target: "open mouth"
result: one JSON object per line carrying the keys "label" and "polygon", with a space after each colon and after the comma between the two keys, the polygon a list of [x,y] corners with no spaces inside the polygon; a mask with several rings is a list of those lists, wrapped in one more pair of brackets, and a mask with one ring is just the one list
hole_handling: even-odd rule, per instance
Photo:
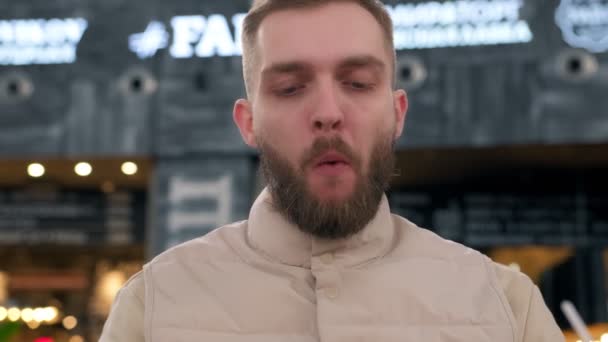
{"label": "open mouth", "polygon": [[322,155],[317,159],[315,163],[314,162],[315,167],[328,166],[341,166],[345,165],[346,166],[350,165],[349,161],[341,153],[333,152],[328,152]]}
{"label": "open mouth", "polygon": [[320,165],[331,165],[344,164],[348,164],[342,161],[326,161],[319,164]]}

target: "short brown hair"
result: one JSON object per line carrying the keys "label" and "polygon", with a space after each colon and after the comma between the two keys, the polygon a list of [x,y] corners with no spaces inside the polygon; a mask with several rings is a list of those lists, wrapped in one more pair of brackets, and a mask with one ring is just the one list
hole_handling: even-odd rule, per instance
{"label": "short brown hair", "polygon": [[[334,2],[350,2],[358,4],[372,14],[381,27],[384,34],[385,41],[388,49],[392,55],[392,73],[394,74],[395,66],[395,61],[393,35],[393,26],[391,18],[384,6],[379,0],[254,0],[250,10],[244,19],[242,35],[243,59],[243,73],[247,94],[251,94],[252,86],[252,69],[255,64],[256,44],[257,32],[261,23],[268,15],[281,10],[293,9],[312,8],[317,7]],[[393,85],[394,83],[394,75],[393,76]]]}

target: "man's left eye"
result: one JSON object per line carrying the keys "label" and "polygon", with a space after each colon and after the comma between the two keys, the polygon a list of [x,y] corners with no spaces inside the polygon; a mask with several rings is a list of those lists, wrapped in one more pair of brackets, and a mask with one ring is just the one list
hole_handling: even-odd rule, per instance
{"label": "man's left eye", "polygon": [[363,90],[367,89],[371,87],[371,84],[358,81],[343,81],[344,85],[356,90]]}

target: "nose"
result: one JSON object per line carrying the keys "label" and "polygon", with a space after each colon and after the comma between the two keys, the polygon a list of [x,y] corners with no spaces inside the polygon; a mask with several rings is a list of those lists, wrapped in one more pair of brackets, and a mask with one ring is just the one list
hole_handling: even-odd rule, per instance
{"label": "nose", "polygon": [[317,104],[311,117],[312,126],[314,131],[326,133],[332,131],[339,130],[343,127],[344,119],[344,114],[340,104],[339,94],[332,83],[328,81],[320,85],[318,89],[319,91],[317,98]]}

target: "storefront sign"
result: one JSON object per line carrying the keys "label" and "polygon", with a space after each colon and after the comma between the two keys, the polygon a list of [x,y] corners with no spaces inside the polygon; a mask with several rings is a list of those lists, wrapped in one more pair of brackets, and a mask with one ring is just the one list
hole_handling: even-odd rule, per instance
{"label": "storefront sign", "polygon": [[608,0],[562,0],[556,11],[555,16],[556,23],[560,27],[564,39],[570,46],[578,48],[583,48],[596,53],[608,51]]}
{"label": "storefront sign", "polygon": [[[414,4],[385,5],[393,20],[395,45],[396,50],[449,47],[526,43],[532,41],[533,35],[527,22],[520,18],[519,11],[522,6],[522,0],[463,0],[442,2],[426,2]],[[210,57],[215,56],[238,56],[242,54],[240,33],[246,13],[239,13],[229,17],[219,14],[213,14],[208,16],[196,15],[177,16],[172,18],[170,24],[172,31],[171,35],[166,24],[152,20],[143,32],[134,34],[129,37],[129,48],[142,59],[152,57],[160,50],[168,48],[170,55],[174,58]]]}
{"label": "storefront sign", "polygon": [[393,20],[394,28],[394,41],[396,50],[469,46],[528,43],[533,40],[533,35],[527,22],[520,18],[519,11],[522,6],[522,0],[475,0],[471,1],[463,0],[464,1],[430,2],[403,4],[393,6],[386,6]]}
{"label": "storefront sign", "polygon": [[76,62],[76,51],[79,43],[88,25],[87,19],[79,18],[55,18],[51,19],[32,19],[0,20],[0,65],[60,64],[69,64]]}

